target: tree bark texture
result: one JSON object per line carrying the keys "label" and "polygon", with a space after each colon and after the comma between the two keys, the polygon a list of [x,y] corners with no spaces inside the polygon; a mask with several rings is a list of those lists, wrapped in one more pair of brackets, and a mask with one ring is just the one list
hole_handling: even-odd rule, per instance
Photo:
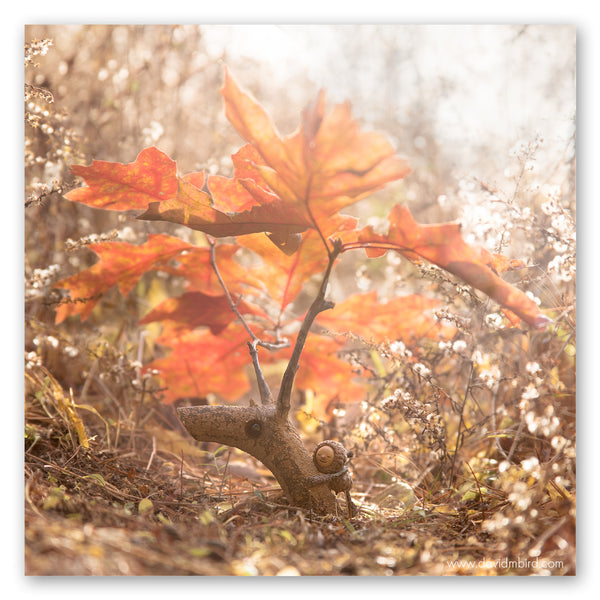
{"label": "tree bark texture", "polygon": [[245,407],[237,406],[206,406],[184,407],[177,409],[180,420],[192,436],[199,441],[214,442],[235,447],[255,457],[271,470],[291,504],[307,509],[311,509],[320,514],[335,514],[337,507],[336,499],[326,483],[310,487],[309,478],[319,475],[311,456],[305,447],[297,431],[289,421],[278,417],[275,404],[266,405]]}

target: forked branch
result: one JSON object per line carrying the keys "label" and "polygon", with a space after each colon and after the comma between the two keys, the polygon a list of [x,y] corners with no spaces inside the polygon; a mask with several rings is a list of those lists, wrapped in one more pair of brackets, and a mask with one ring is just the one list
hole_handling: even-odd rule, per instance
{"label": "forked branch", "polygon": [[[195,439],[233,446],[251,454],[272,471],[286,496],[293,505],[312,510],[320,514],[337,514],[337,502],[334,494],[342,491],[346,493],[348,513],[350,517],[354,516],[354,506],[350,500],[349,491],[352,482],[343,464],[334,468],[332,472],[319,470],[313,458],[307,450],[296,428],[288,419],[291,392],[299,362],[310,328],[319,313],[334,306],[333,302],[324,300],[332,268],[341,248],[341,242],[337,241],[333,245],[333,251],[328,249],[329,261],[318,292],[303,321],[290,359],[284,375],[277,403],[272,402],[271,394],[260,369],[256,345],[261,344],[254,334],[248,344],[253,363],[261,397],[261,405],[252,404],[248,407],[207,405],[203,406],[180,407],[176,410],[184,426]],[[216,263],[213,252],[211,256],[217,274]],[[348,457],[344,450],[344,464]]]}

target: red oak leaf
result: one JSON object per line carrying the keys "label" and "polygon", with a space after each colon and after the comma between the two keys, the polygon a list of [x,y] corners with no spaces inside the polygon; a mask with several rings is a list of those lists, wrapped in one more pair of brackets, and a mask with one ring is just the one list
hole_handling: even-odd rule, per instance
{"label": "red oak leaf", "polygon": [[155,147],[150,147],[141,151],[134,163],[124,164],[101,161],[93,161],[90,166],[74,165],[70,168],[74,175],[82,177],[87,186],[73,190],[65,195],[67,199],[94,207],[115,210],[145,209],[150,202],[160,202],[174,196],[177,190],[176,163]]}
{"label": "red oak leaf", "polygon": [[90,268],[57,282],[53,287],[70,290],[70,302],[58,305],[56,316],[56,324],[62,322],[66,317],[79,314],[82,320],[87,319],[102,295],[117,284],[122,295],[126,297],[146,271],[164,268],[171,259],[185,250],[194,247],[179,239],[164,235],[149,235],[147,242],[139,246],[121,242],[108,242],[93,244],[89,246],[101,260]]}
{"label": "red oak leaf", "polygon": [[[173,331],[192,329],[203,326],[208,327],[213,335],[217,335],[227,327],[236,317],[225,295],[210,295],[197,291],[193,291],[174,298],[169,298],[161,303],[141,319],[138,323],[143,324],[157,321],[161,321]],[[249,314],[265,316],[264,312],[257,307],[253,306],[242,300],[235,302],[236,309],[242,314]],[[163,329],[163,338],[165,334]]]}
{"label": "red oak leaf", "polygon": [[250,383],[246,374],[249,359],[247,343],[248,335],[245,329],[239,324],[233,324],[216,336],[206,329],[185,332],[181,337],[158,338],[157,342],[171,348],[170,354],[164,358],[156,359],[144,367],[145,372],[157,370],[162,383],[166,388],[164,402],[171,403],[180,398],[197,396],[201,397],[214,393],[229,401],[237,400],[250,389]]}
{"label": "red oak leaf", "polygon": [[359,247],[365,247],[368,256],[380,256],[388,250],[396,250],[412,261],[426,260],[457,276],[474,287],[482,291],[505,308],[509,309],[530,325],[537,328],[543,328],[550,322],[549,318],[542,314],[536,303],[523,292],[501,279],[495,272],[495,266],[501,263],[482,247],[468,245],[460,233],[460,226],[456,223],[421,225],[416,222],[407,207],[396,205],[389,215],[389,232],[385,235],[377,234],[370,225],[359,232],[358,243],[346,243],[343,250]]}
{"label": "red oak leaf", "polygon": [[342,403],[359,401],[365,397],[364,381],[359,381],[359,374],[349,362],[337,356],[342,346],[333,339],[312,333],[308,337],[300,362],[300,368],[297,375],[295,384],[296,388],[305,391],[310,390],[314,393],[311,409],[312,416],[318,419],[329,420],[331,415],[326,413],[328,406],[334,400]]}
{"label": "red oak leaf", "polygon": [[320,229],[328,217],[392,181],[403,178],[410,170],[406,162],[398,157],[389,141],[381,134],[361,132],[359,126],[351,117],[349,103],[335,106],[329,114],[325,114],[325,97],[323,92],[304,110],[301,126],[297,133],[285,138],[280,137],[266,112],[257,102],[237,86],[227,70],[222,93],[225,100],[226,115],[237,130],[253,147],[258,155],[252,159],[251,175],[247,178],[241,173],[235,177],[260,204],[264,189],[270,190],[303,216],[303,220]]}
{"label": "red oak leaf", "polygon": [[424,337],[436,337],[451,338],[455,333],[455,328],[443,326],[429,313],[439,305],[439,301],[418,295],[411,295],[390,300],[386,302],[380,302],[377,297],[377,291],[364,294],[356,294],[339,303],[332,309],[320,314],[317,319],[318,324],[334,332],[343,334],[350,333],[360,336],[369,341],[380,342],[400,340],[408,344]]}

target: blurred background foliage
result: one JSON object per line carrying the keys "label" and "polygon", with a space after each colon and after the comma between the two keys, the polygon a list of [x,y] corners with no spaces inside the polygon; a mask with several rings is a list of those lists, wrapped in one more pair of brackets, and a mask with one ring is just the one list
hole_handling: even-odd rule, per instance
{"label": "blurred background foliage", "polygon": [[[27,160],[26,193],[29,198],[37,185],[49,184],[53,178],[68,179],[67,164],[98,159],[131,163],[143,147],[156,145],[174,159],[182,173],[198,170],[231,174],[230,154],[243,142],[224,117],[219,90],[225,63],[243,86],[266,107],[282,134],[291,133],[298,124],[300,111],[323,86],[331,102],[351,101],[354,115],[363,127],[384,131],[394,142],[400,154],[408,158],[414,171],[400,187],[354,209],[364,216],[383,216],[398,199],[408,204],[418,220],[426,222],[460,219],[472,240],[496,250],[498,241],[476,226],[485,218],[491,223],[500,206],[486,201],[486,191],[473,183],[473,177],[511,196],[522,162],[523,148],[537,144],[527,168],[538,172],[537,183],[560,185],[562,205],[575,213],[575,29],[568,26],[501,26],[287,25],[75,26],[28,26],[25,40],[52,39],[52,49],[37,60],[39,66],[26,68],[26,82],[51,91],[54,101],[50,112],[59,122],[27,131],[27,150],[44,160]],[[67,218],[44,235],[82,235],[103,229],[112,219],[99,211],[83,211],[88,221]],[[40,245],[39,264],[58,251],[50,240]],[[530,249],[513,245],[507,249],[512,254],[530,254]],[[83,210],[60,201],[61,212]],[[33,98],[37,111],[49,110],[39,98]],[[49,205],[39,216],[58,208]]]}

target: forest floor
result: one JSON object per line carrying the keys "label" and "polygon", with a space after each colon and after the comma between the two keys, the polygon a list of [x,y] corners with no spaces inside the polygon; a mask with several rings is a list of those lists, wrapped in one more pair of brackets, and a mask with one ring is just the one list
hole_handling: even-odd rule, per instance
{"label": "forest floor", "polygon": [[[545,533],[538,539],[510,545],[484,531],[480,525],[495,512],[499,514],[508,502],[499,492],[483,502],[444,502],[444,498],[415,498],[409,503],[377,502],[382,490],[365,482],[355,473],[354,501],[362,507],[358,516],[348,521],[340,498],[340,515],[324,517],[288,506],[270,473],[245,453],[214,446],[209,452],[175,431],[153,423],[114,438],[114,429],[85,421],[90,436],[88,449],[70,441],[76,437],[64,421],[50,417],[35,400],[26,406],[25,493],[25,574],[30,575],[486,575],[575,574],[574,519],[550,506]],[[533,556],[524,554],[524,543],[539,550]],[[566,548],[552,539],[572,541]]]}

